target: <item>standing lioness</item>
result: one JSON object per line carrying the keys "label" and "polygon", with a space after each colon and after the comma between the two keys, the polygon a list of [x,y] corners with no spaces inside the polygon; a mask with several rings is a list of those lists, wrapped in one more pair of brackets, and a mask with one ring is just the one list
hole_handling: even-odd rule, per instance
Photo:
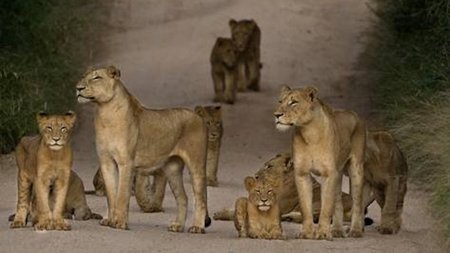
{"label": "standing lioness", "polygon": [[[343,237],[343,212],[341,188],[343,173],[349,163],[348,170],[351,181],[351,194],[353,199],[351,228],[349,236],[361,238],[363,230],[363,215],[362,200],[364,169],[363,165],[365,157],[366,137],[366,126],[353,111],[334,110],[320,100],[317,95],[317,89],[312,87],[294,89],[284,86],[280,95],[278,108],[274,114],[277,129],[284,130],[295,126],[292,150],[296,184],[298,190],[300,207],[303,215],[303,238],[328,239],[332,238],[330,226],[331,217],[334,212],[333,223],[333,235],[337,237]],[[322,187],[321,208],[318,231],[314,231],[312,209],[312,186],[311,173],[323,177],[324,181]]]}
{"label": "standing lioness", "polygon": [[195,214],[193,224],[188,231],[192,233],[204,233],[205,219],[209,219],[207,215],[206,184],[206,175],[205,166],[207,142],[207,130],[201,117],[189,110],[183,109],[150,110],[142,106],[140,102],[128,92],[120,79],[120,71],[113,66],[105,68],[91,69],[83,77],[76,86],[79,103],[93,102],[97,104],[95,118],[96,146],[102,172],[105,182],[108,207],[108,217],[101,221],[101,225],[122,229],[127,229],[128,212],[132,177],[132,170],[136,169],[138,173],[143,170],[150,171],[163,167],[168,180],[177,201],[178,213],[176,221],[170,225],[169,230],[177,232],[183,231],[185,223],[187,210],[187,199],[182,180],[182,169],[186,163],[190,172],[195,200]]}

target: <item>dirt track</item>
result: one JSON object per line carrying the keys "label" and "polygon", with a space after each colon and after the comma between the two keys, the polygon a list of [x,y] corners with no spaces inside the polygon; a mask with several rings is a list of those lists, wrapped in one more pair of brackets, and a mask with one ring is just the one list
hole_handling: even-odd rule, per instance
{"label": "dirt track", "polygon": [[[242,179],[254,172],[275,153],[290,149],[290,135],[276,132],[273,122],[272,115],[279,89],[284,82],[293,86],[313,84],[319,87],[321,97],[336,107],[353,109],[365,117],[369,117],[370,103],[367,87],[360,77],[364,75],[359,58],[364,49],[365,33],[370,27],[370,13],[363,0],[285,0],[281,1],[261,0],[189,0],[137,0],[132,1],[116,0],[111,5],[110,27],[103,38],[104,56],[94,60],[94,64],[114,64],[121,69],[123,80],[130,90],[148,107],[155,108],[176,106],[191,107],[202,104],[210,104],[213,93],[209,62],[209,53],[217,36],[229,36],[228,22],[230,18],[254,18],[262,29],[262,92],[238,94],[238,102],[234,106],[224,105],[224,134],[219,172],[220,188],[208,188],[209,213],[232,205],[237,197],[245,194]],[[433,221],[427,211],[425,195],[410,185],[403,216],[404,226],[397,236],[380,236],[373,225],[367,228],[363,239],[336,239],[332,242],[295,239],[300,225],[283,223],[289,241],[269,241],[238,239],[232,223],[214,221],[205,235],[178,234],[166,232],[169,221],[175,217],[175,203],[169,190],[166,195],[163,214],[142,214],[133,198],[130,208],[130,231],[120,231],[99,226],[97,221],[72,222],[72,232],[34,232],[31,228],[12,230],[8,228],[7,216],[14,211],[16,192],[16,168],[11,156],[3,156],[1,160],[0,195],[2,202],[0,206],[0,252],[213,252],[439,252],[432,228]],[[97,166],[92,127],[92,106],[80,106],[80,125],[74,138],[76,157],[74,169],[81,175],[87,189],[92,189],[91,181]],[[89,195],[88,201],[92,209],[103,214],[106,212],[106,199]],[[190,209],[187,226],[191,225],[192,207],[191,187],[186,175],[186,187],[190,195]],[[379,208],[372,205],[368,214],[379,222]]]}

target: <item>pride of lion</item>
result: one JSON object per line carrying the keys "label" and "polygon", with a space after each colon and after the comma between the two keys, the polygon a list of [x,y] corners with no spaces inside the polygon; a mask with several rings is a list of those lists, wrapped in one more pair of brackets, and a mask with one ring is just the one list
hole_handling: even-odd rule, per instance
{"label": "pride of lion", "polygon": [[[115,66],[89,68],[76,85],[76,97],[79,103],[95,104],[95,133],[96,149],[100,165],[93,180],[96,195],[107,197],[107,211],[104,217],[93,212],[87,205],[83,181],[72,169],[73,156],[70,142],[76,119],[75,113],[70,111],[62,115],[37,113],[39,135],[22,138],[15,151],[18,174],[17,180],[18,192],[16,212],[9,217],[11,229],[25,227],[30,220],[36,230],[70,230],[71,226],[65,219],[101,219],[100,225],[120,229],[128,229],[130,197],[133,193],[142,212],[161,212],[167,182],[176,200],[177,212],[175,219],[168,227],[168,231],[179,232],[185,231],[188,197],[184,188],[183,175],[184,166],[188,169],[193,190],[194,206],[192,224],[187,231],[191,233],[205,233],[205,228],[211,224],[207,203],[207,186],[217,187],[219,183],[218,174],[221,139],[224,134],[221,105],[198,106],[193,110],[181,108],[163,109],[148,109],[130,93],[121,78],[121,71]],[[405,157],[389,132],[368,130],[365,122],[353,111],[334,109],[319,98],[319,90],[311,86],[294,88],[284,85],[281,89],[277,106],[273,114],[276,128],[281,131],[290,130],[293,135],[291,152],[278,154],[267,161],[259,171],[243,180],[248,196],[236,198],[234,209],[227,208],[214,212],[215,220],[233,220],[239,237],[266,239],[287,239],[282,228],[282,221],[300,222],[299,237],[305,239],[330,240],[336,237],[363,237],[365,211],[374,201],[381,207],[381,220],[377,228],[380,234],[396,234],[400,229],[404,199],[407,189],[408,168]],[[235,104],[237,91],[260,91],[261,67],[260,54],[261,30],[253,19],[232,20],[228,22],[231,38],[218,37],[210,54],[211,75],[214,86],[214,102]],[[349,177],[350,193],[342,192],[344,175]],[[348,232],[344,228],[344,222],[350,222]]]}

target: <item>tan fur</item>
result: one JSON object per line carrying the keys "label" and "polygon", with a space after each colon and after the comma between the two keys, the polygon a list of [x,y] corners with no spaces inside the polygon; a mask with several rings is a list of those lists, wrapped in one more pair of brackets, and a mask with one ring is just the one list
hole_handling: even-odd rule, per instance
{"label": "tan fur", "polygon": [[[278,185],[278,196],[280,212],[284,221],[291,221],[301,223],[302,219],[299,203],[298,193],[295,184],[294,169],[290,153],[283,153],[277,155],[265,163],[263,167],[254,175],[257,180],[268,180]],[[313,185],[313,212],[314,220],[318,220],[320,212],[321,200],[321,185],[312,177]],[[352,200],[350,195],[343,192],[342,194],[344,210],[344,219],[350,222],[351,214]],[[213,218],[217,220],[234,220],[234,210],[232,209],[226,208],[214,213]],[[371,200],[364,206],[368,206],[372,201]]]}
{"label": "tan fur", "polygon": [[[101,171],[100,167],[98,167],[93,179],[93,185],[95,190],[92,192],[90,191],[85,193],[88,194],[94,194],[98,196],[104,196],[106,195],[106,191],[103,177]],[[131,195],[134,195],[135,185],[135,175],[133,178],[132,186],[132,190]]]}
{"label": "tan fur", "polygon": [[264,239],[284,239],[280,217],[280,212],[278,204],[277,192],[278,186],[274,182],[262,179],[258,180],[252,177],[247,177],[245,180],[245,186],[249,194],[248,198],[243,197],[236,200],[235,207],[234,223],[240,237],[246,237]]}
{"label": "tan fur", "polygon": [[229,22],[230,29],[233,42],[239,54],[237,67],[238,71],[237,84],[238,91],[245,91],[249,89],[256,91],[260,91],[260,84],[259,86],[261,65],[260,60],[260,54],[261,32],[258,26],[254,20],[243,20],[237,21],[232,18]]}
{"label": "tan fur", "polygon": [[214,102],[225,102],[231,104],[235,103],[237,89],[236,85],[237,79],[237,52],[233,44],[231,39],[227,38],[217,38],[217,39],[211,53],[210,59],[211,67],[211,73],[214,85],[214,89],[215,93]]}
{"label": "tan fur", "polygon": [[[310,239],[332,239],[333,236],[338,237],[344,236],[343,229],[343,211],[341,190],[342,186],[342,179],[347,163],[349,163],[348,170],[351,181],[351,189],[353,201],[351,225],[349,235],[351,237],[361,237],[363,232],[363,213],[362,200],[364,171],[363,167],[366,143],[366,129],[365,125],[354,112],[348,111],[334,110],[320,101],[317,96],[317,89],[310,87],[294,89],[284,86],[281,92],[278,108],[274,114],[277,128],[283,130],[294,126],[293,148],[292,149],[296,182],[301,210],[303,215],[303,230],[300,237]],[[312,208],[312,186],[311,173],[322,177],[324,181],[321,196],[321,210],[318,229],[314,230]],[[330,226],[331,219],[333,212],[333,231]]]}
{"label": "tan fur", "polygon": [[375,196],[375,199],[382,209],[381,214],[381,223],[377,230],[383,234],[390,234],[397,233],[401,226],[401,217],[404,199],[407,189],[407,175],[408,167],[404,156],[396,144],[393,138],[388,132],[381,131],[370,132],[368,136],[365,169],[365,180],[369,185]]}
{"label": "tan fur", "polygon": [[[63,215],[73,159],[70,144],[70,137],[76,117],[73,112],[69,112],[65,115],[48,115],[43,113],[37,114],[37,119],[40,135],[32,137],[23,137],[16,148],[16,160],[18,167],[18,199],[17,203],[16,214],[13,221],[10,225],[11,228],[16,228],[25,227],[27,216],[30,211],[30,204],[32,201],[32,194],[34,194],[33,205],[33,223],[36,230],[71,230],[70,225],[64,221]],[[49,194],[51,190],[54,197],[54,201],[49,201]]]}
{"label": "tan fur", "polygon": [[108,205],[108,218],[102,219],[101,224],[115,228],[128,229],[128,215],[133,169],[138,173],[145,173],[150,174],[163,167],[165,173],[177,201],[178,213],[176,220],[169,227],[170,231],[180,232],[184,230],[187,211],[187,198],[182,180],[182,170],[185,163],[190,171],[193,187],[195,202],[193,226],[188,229],[190,233],[204,233],[205,221],[207,219],[206,182],[205,164],[207,143],[207,130],[200,116],[187,109],[176,109],[154,110],[148,109],[141,105],[139,101],[127,91],[120,79],[120,71],[112,66],[106,68],[90,69],[76,86],[79,103],[92,102],[97,104],[95,118],[96,146],[102,172],[105,182]]}
{"label": "tan fur", "polygon": [[219,157],[221,144],[221,140],[223,135],[222,110],[220,106],[195,106],[195,112],[202,117],[204,121],[207,126],[208,132],[207,162],[206,163],[207,185],[210,186],[218,186],[217,171],[218,171]]}

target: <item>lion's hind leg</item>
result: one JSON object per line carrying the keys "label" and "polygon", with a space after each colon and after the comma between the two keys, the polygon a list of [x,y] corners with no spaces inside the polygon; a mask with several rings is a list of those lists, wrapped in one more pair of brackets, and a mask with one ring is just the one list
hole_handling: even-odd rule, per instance
{"label": "lion's hind leg", "polygon": [[382,207],[381,218],[381,223],[379,227],[378,226],[378,231],[382,234],[392,234],[397,233],[399,229],[399,225],[397,222],[397,206],[398,198],[399,180],[399,176],[394,176],[389,178],[388,182],[385,188],[384,195],[385,197],[384,202],[384,206]]}
{"label": "lion's hind leg", "polygon": [[169,185],[175,198],[177,203],[177,207],[178,211],[176,219],[169,227],[169,231],[174,232],[181,232],[184,230],[187,212],[187,197],[184,186],[183,179],[183,173],[184,162],[178,157],[171,157],[164,167],[164,171],[167,178],[169,182]]}

